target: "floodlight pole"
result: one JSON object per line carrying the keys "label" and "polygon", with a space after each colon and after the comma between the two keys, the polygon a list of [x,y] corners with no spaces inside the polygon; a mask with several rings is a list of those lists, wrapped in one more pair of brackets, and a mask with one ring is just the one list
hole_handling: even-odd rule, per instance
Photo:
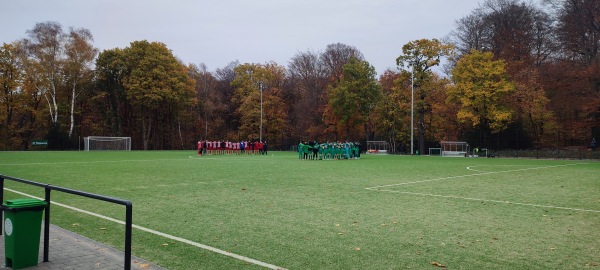
{"label": "floodlight pole", "polygon": [[263,86],[262,82],[263,81],[259,82],[260,96],[260,129],[259,138],[259,142],[262,142],[262,138],[263,120]]}
{"label": "floodlight pole", "polygon": [[410,134],[411,138],[411,155],[413,155],[414,151],[414,65],[412,66],[411,75],[411,130]]}

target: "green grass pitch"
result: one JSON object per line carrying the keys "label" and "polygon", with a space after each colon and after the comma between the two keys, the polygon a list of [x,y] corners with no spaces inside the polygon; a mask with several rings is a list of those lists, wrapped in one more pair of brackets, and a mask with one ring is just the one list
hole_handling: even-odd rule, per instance
{"label": "green grass pitch", "polygon": [[[596,269],[600,263],[600,162],[584,160],[550,160],[458,158],[365,155],[359,160],[325,161],[302,161],[292,152],[273,152],[266,156],[213,156],[199,157],[192,151],[134,151],[130,152],[0,152],[0,174],[131,200],[135,225],[183,239],[190,243],[159,236],[137,228],[133,231],[133,254],[170,269],[265,269],[260,265],[198,247],[191,243],[198,243],[281,268],[294,269],[438,269],[442,266],[452,269]],[[123,250],[124,226],[55,205],[52,209],[52,223]],[[53,191],[53,201],[124,221],[124,207]],[[43,189],[7,181],[4,187],[43,198]],[[5,189],[5,198],[24,197]]]}

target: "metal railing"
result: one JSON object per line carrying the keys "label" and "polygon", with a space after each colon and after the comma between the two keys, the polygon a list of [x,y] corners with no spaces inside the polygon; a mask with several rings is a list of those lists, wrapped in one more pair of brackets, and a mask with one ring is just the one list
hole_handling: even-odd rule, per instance
{"label": "metal railing", "polygon": [[[125,255],[124,262],[124,269],[129,270],[131,269],[131,255],[132,233],[132,204],[130,201],[81,191],[51,185],[4,175],[0,175],[0,202],[4,202],[4,181],[9,180],[35,186],[41,187],[45,189],[45,201],[47,205],[44,217],[44,241],[43,262],[49,262],[49,235],[50,221],[51,191],[53,190],[103,201],[117,204],[124,205],[126,209],[125,234],[125,246],[124,251]],[[3,232],[2,228],[3,222],[0,222],[0,236]]]}

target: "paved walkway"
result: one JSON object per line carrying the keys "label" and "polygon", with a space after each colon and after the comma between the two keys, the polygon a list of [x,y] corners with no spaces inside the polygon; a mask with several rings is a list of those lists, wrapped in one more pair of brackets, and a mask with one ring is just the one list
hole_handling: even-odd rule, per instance
{"label": "paved walkway", "polygon": [[[36,269],[43,270],[51,269],[55,270],[98,269],[115,270],[124,269],[124,253],[113,248],[53,225],[50,226],[50,234],[49,262],[42,262],[43,258],[43,229],[42,229],[40,249],[39,266],[26,268],[30,270]],[[136,257],[132,257],[131,269],[156,270],[164,269],[146,261]],[[0,254],[1,270],[12,269],[5,267],[4,238],[4,234],[0,238]]]}

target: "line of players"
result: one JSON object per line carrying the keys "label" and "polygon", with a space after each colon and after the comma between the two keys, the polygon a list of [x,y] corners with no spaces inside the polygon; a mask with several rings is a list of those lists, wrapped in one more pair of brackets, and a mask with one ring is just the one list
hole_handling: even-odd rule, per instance
{"label": "line of players", "polygon": [[198,156],[207,155],[256,155],[258,154],[263,155],[267,155],[268,147],[267,141],[261,142],[257,141],[253,142],[243,141],[239,142],[221,141],[198,141],[197,145],[198,149]]}
{"label": "line of players", "polygon": [[357,142],[329,142],[319,143],[316,141],[313,142],[300,142],[298,146],[298,151],[299,159],[304,160],[330,160],[353,159],[360,159],[360,144]]}

